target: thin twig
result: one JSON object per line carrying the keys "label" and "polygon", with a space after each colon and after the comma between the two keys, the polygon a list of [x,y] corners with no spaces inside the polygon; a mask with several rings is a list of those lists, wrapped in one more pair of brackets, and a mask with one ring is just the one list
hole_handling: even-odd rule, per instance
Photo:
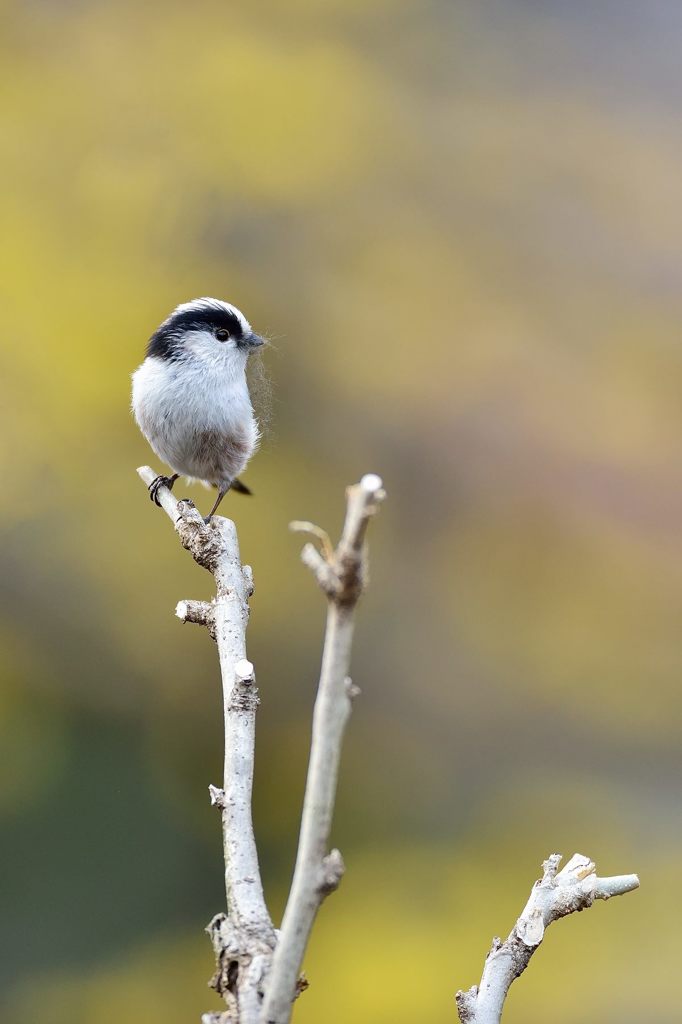
{"label": "thin twig", "polygon": [[[181,619],[206,625],[217,643],[222,677],[225,736],[225,754],[223,790],[212,787],[222,814],[225,878],[228,914],[218,914],[208,927],[216,952],[217,970],[212,984],[226,1000],[229,1010],[239,1024],[256,1024],[260,1010],[262,980],[269,967],[276,936],[265,903],[252,824],[251,807],[255,736],[255,717],[258,700],[252,666],[246,659],[245,633],[248,620],[248,603],[253,587],[250,569],[241,565],[235,523],[216,515],[208,526],[190,502],[178,502],[165,486],[156,492],[162,507],[174,523],[183,545],[199,564],[214,575],[217,595],[211,603],[190,601],[180,602],[176,612]],[[148,487],[156,475],[150,467],[141,467],[137,472]]]}
{"label": "thin twig", "polygon": [[562,870],[558,871],[561,855],[553,853],[543,865],[543,877],[534,884],[527,904],[505,942],[495,939],[486,960],[480,985],[456,994],[458,1013],[461,1024],[499,1024],[505,1000],[511,984],[527,967],[531,957],[543,939],[545,930],[551,923],[566,915],[590,907],[595,899],[605,899],[632,891],[639,887],[639,878],[634,874],[601,878],[596,876],[594,863],[587,857],[575,853]]}
{"label": "thin twig", "polygon": [[353,689],[347,676],[350,659],[355,607],[366,582],[366,557],[364,541],[367,525],[385,496],[381,479],[372,473],[347,490],[347,512],[342,536],[336,551],[330,551],[319,528],[297,522],[296,529],[303,527],[323,542],[322,553],[309,543],[301,555],[329,599],[328,615],[319,686],[313,716],[311,748],[298,849],[292,884],[270,973],[267,979],[261,1021],[267,1024],[288,1024],[298,990],[301,965],[315,916],[325,896],[337,888],[345,868],[338,850],[328,850],[343,733],[350,713]]}

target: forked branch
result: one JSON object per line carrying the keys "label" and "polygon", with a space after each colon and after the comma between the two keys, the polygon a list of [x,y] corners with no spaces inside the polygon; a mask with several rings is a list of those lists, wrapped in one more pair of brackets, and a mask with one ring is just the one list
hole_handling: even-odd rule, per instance
{"label": "forked branch", "polygon": [[595,864],[587,857],[576,853],[559,872],[561,854],[552,854],[543,865],[543,877],[534,884],[526,906],[505,942],[496,937],[486,960],[480,985],[456,994],[458,1013],[461,1024],[499,1024],[506,996],[513,981],[525,970],[533,954],[543,939],[546,928],[553,922],[564,916],[590,907],[596,898],[604,900],[639,888],[639,880],[636,874],[600,878],[596,875]]}
{"label": "forked branch", "polygon": [[[216,953],[217,970],[211,983],[227,1002],[227,1012],[204,1014],[203,1024],[259,1024],[263,1019],[283,1024],[289,1020],[293,1001],[303,985],[299,977],[302,960],[315,915],[324,897],[338,886],[344,869],[340,852],[328,849],[342,738],[355,690],[347,676],[353,631],[354,610],[367,580],[365,538],[367,525],[385,496],[380,478],[370,473],[348,490],[346,518],[341,538],[335,550],[323,530],[308,524],[291,524],[317,536],[322,550],[308,543],[301,554],[330,600],[319,687],[314,712],[311,751],[296,867],[280,936],[276,937],[264,899],[251,816],[256,707],[258,703],[253,667],[246,659],[245,633],[248,620],[248,601],[253,589],[250,567],[241,565],[236,531],[233,522],[216,515],[208,526],[189,501],[176,501],[166,486],[155,492],[162,508],[172,520],[183,545],[215,578],[216,596],[211,602],[182,600],[175,610],[180,620],[205,626],[217,644],[221,669],[225,731],[225,758],[223,787],[209,786],[211,800],[222,812],[227,914],[218,914],[207,927]],[[137,471],[148,487],[157,475],[148,466]]]}
{"label": "forked branch", "polygon": [[[253,589],[250,568],[241,565],[234,523],[216,515],[208,526],[190,502],[177,502],[167,488],[161,486],[156,494],[182,541],[199,565],[209,570],[216,580],[216,597],[211,601],[180,601],[175,612],[181,620],[205,626],[217,644],[222,677],[225,732],[224,787],[209,786],[211,800],[222,812],[227,914],[218,914],[208,926],[218,963],[212,984],[227,1002],[227,1012],[204,1014],[203,1024],[288,1024],[296,996],[305,985],[299,973],[315,917],[324,898],[338,887],[345,867],[340,852],[328,847],[333,813],[342,740],[356,690],[348,677],[355,608],[367,581],[365,536],[368,524],[385,496],[380,478],[370,473],[348,490],[346,518],[341,538],[335,550],[324,530],[309,523],[293,523],[292,528],[312,534],[321,546],[306,543],[301,555],[328,599],[328,615],[318,692],[314,708],[310,757],[294,875],[279,937],[275,934],[264,899],[251,816],[255,720],[258,699],[253,667],[246,659],[245,634],[248,617],[248,601]],[[510,984],[525,970],[547,927],[561,917],[639,887],[637,875],[598,878],[592,860],[576,853],[559,872],[560,855],[552,854],[544,864],[543,877],[535,883],[523,912],[505,942],[495,939],[486,960],[480,985],[456,994],[460,1024],[499,1024]],[[156,476],[148,466],[137,471],[148,486]]]}

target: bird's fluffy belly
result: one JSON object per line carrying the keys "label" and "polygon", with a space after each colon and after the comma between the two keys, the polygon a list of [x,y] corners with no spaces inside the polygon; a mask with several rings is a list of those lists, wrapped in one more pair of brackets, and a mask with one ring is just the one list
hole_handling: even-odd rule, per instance
{"label": "bird's fluffy belly", "polygon": [[200,384],[187,373],[180,375],[148,358],[133,377],[133,409],[137,422],[156,454],[176,472],[218,486],[225,486],[241,473],[257,446],[258,432],[246,387],[227,386],[224,378],[218,382],[207,381],[205,375]]}
{"label": "bird's fluffy belly", "polygon": [[197,427],[192,433],[190,437],[184,436],[182,440],[171,435],[164,446],[166,453],[157,452],[176,471],[188,476],[219,486],[229,483],[242,471],[254,450],[244,431],[230,433],[213,428],[203,428]]}

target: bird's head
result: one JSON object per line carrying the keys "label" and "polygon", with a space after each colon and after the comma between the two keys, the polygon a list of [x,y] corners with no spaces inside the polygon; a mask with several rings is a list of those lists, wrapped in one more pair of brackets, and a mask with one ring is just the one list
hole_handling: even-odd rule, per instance
{"label": "bird's head", "polygon": [[264,344],[264,339],[254,332],[245,316],[235,306],[221,300],[205,297],[179,305],[159,327],[149,340],[146,355],[170,361],[178,361],[194,356],[212,361],[233,359],[245,363],[249,355]]}

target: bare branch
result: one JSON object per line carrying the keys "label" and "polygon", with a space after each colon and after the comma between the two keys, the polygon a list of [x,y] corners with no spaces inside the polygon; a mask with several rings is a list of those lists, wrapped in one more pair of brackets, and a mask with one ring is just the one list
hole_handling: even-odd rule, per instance
{"label": "bare branch", "polygon": [[[321,547],[306,543],[301,556],[328,599],[328,615],[318,691],[313,714],[311,750],[294,875],[280,934],[276,937],[264,899],[251,818],[255,720],[258,699],[253,666],[246,658],[245,635],[253,583],[250,567],[241,565],[234,523],[216,515],[208,526],[190,501],[176,502],[168,488],[160,486],[157,495],[186,549],[216,580],[216,597],[211,601],[180,601],[175,612],[181,620],[206,626],[217,644],[222,677],[225,732],[224,788],[209,786],[212,804],[221,808],[228,914],[220,913],[207,926],[216,954],[216,971],[211,984],[226,999],[227,1011],[203,1015],[203,1024],[289,1024],[294,1000],[308,986],[300,971],[313,923],[324,898],[339,886],[345,867],[339,850],[328,850],[342,741],[353,698],[360,692],[348,677],[355,609],[367,582],[365,537],[368,524],[385,496],[380,478],[370,473],[347,491],[347,511],[341,539],[334,550],[325,531],[308,522],[295,522],[291,528],[311,534]],[[598,878],[592,860],[576,853],[560,871],[561,855],[553,854],[544,862],[542,878],[535,883],[527,903],[505,943],[496,938],[487,957],[480,985],[455,995],[461,1024],[499,1024],[506,996],[513,981],[524,971],[552,921],[640,886],[636,874]],[[142,467],[138,473],[148,486],[157,475],[148,467]]]}
{"label": "bare branch", "polygon": [[188,600],[184,600],[177,603],[175,614],[181,621],[206,626],[211,636],[215,641],[215,621],[212,604],[204,601]]}
{"label": "bare branch", "polygon": [[542,941],[546,928],[554,921],[569,914],[590,907],[595,899],[605,899],[631,891],[639,887],[639,879],[635,874],[600,878],[595,875],[595,864],[587,857],[576,853],[559,872],[561,855],[553,853],[543,865],[543,877],[534,884],[528,902],[504,944],[496,937],[487,957],[480,985],[456,994],[458,1013],[461,1024],[499,1024],[505,999],[512,982],[525,970],[534,952]]}
{"label": "bare branch", "polygon": [[308,533],[314,536],[320,541],[324,557],[328,560],[332,560],[334,553],[334,549],[329,536],[327,532],[315,524],[308,521],[291,521],[288,528],[293,532],[299,532]]}
{"label": "bare branch", "polygon": [[338,850],[327,853],[336,792],[338,769],[344,729],[350,713],[352,689],[348,677],[355,608],[366,581],[366,554],[364,541],[367,525],[385,496],[381,479],[372,473],[347,490],[347,513],[341,539],[335,551],[329,551],[324,532],[308,523],[294,525],[318,537],[322,543],[322,553],[309,543],[303,550],[302,559],[312,571],[329,600],[329,605],[320,679],[313,717],[311,749],[297,856],[292,884],[270,974],[267,980],[261,1021],[265,1024],[288,1024],[296,994],[303,957],[316,914],[325,896],[338,887],[345,866]]}
{"label": "bare branch", "polygon": [[[217,643],[222,677],[225,736],[224,790],[214,789],[214,801],[221,807],[228,916],[219,914],[208,926],[218,961],[213,985],[227,1001],[229,1013],[242,1024],[255,1024],[260,1010],[262,979],[267,972],[275,942],[275,934],[265,903],[252,824],[251,807],[255,736],[255,717],[258,700],[252,665],[246,659],[245,633],[248,620],[248,600],[253,588],[250,570],[241,565],[235,525],[229,520],[215,515],[208,526],[190,501],[177,502],[167,487],[160,487],[157,493],[161,506],[173,522],[184,547],[190,551],[196,562],[214,575],[217,595],[210,605],[203,602],[180,602],[176,614],[184,620],[208,625]],[[148,486],[157,475],[150,467],[141,467],[137,472]]]}

